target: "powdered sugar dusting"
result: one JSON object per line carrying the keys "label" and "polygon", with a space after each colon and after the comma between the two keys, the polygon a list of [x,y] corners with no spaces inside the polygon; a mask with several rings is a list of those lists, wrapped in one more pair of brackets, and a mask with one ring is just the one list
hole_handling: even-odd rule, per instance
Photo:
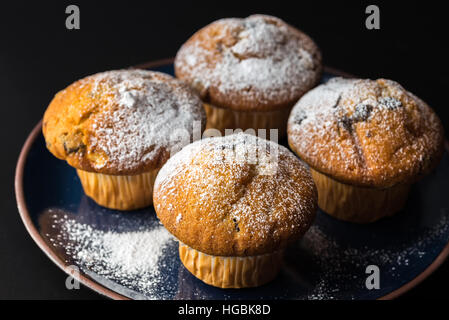
{"label": "powdered sugar dusting", "polygon": [[[414,240],[397,243],[391,243],[384,248],[352,245],[345,244],[328,234],[318,225],[312,226],[295,249],[305,252],[309,252],[314,257],[314,261],[317,265],[315,272],[319,273],[320,276],[312,291],[308,293],[307,298],[313,300],[321,300],[342,299],[343,295],[347,299],[359,299],[363,297],[352,294],[355,284],[359,284],[360,288],[364,288],[367,275],[364,269],[369,265],[375,265],[379,267],[381,272],[381,283],[389,283],[385,278],[397,279],[403,277],[403,271],[413,267],[410,262],[428,255],[428,246],[447,234],[449,227],[449,216],[447,210],[443,210],[440,221],[435,225],[422,231],[417,236],[410,236]],[[408,230],[412,235],[415,230]]]}
{"label": "powdered sugar dusting", "polygon": [[[410,217],[411,212],[372,227],[355,225],[332,221],[321,212],[315,223],[301,240],[287,249],[284,266],[279,277],[266,287],[235,291],[219,290],[209,287],[193,277],[179,262],[177,244],[160,225],[155,224],[154,212],[143,213],[141,218],[122,216],[118,219],[109,213],[90,212],[84,216],[89,221],[57,209],[48,209],[44,219],[40,218],[41,227],[45,219],[45,238],[56,252],[63,251],[68,258],[67,263],[78,266],[83,271],[96,279],[100,276],[112,281],[104,285],[117,291],[116,284],[123,286],[118,292],[125,290],[130,297],[142,299],[262,299],[367,299],[379,296],[376,290],[365,290],[366,268],[369,264],[379,266],[381,274],[381,293],[385,294],[411,280],[421,272],[427,263],[431,263],[448,241],[449,223],[449,210],[442,208],[440,214],[431,211],[431,220],[423,226],[423,221],[429,218],[429,211]],[[97,223],[105,224],[103,229]],[[108,231],[112,226],[116,231]]]}
{"label": "powdered sugar dusting", "polygon": [[[262,15],[255,15],[244,19],[231,18],[218,20],[209,27],[220,31],[211,34],[204,32],[204,36],[198,39],[199,43],[192,41],[187,42],[179,51],[176,58],[175,65],[181,78],[186,78],[205,96],[211,86],[217,89],[224,97],[237,95],[246,101],[254,100],[258,104],[269,105],[275,102],[285,103],[297,99],[307,90],[313,87],[318,78],[320,67],[320,61],[318,50],[310,39],[303,34],[299,34],[282,21],[276,18]],[[210,45],[217,41],[217,48]]]}
{"label": "powdered sugar dusting", "polygon": [[319,170],[356,183],[371,184],[387,187],[424,172],[433,165],[435,156],[440,153],[442,146],[442,127],[436,114],[422,101],[407,91],[394,81],[381,79],[376,81],[355,79],[334,78],[310,91],[300,99],[293,109],[289,119],[289,141],[297,153],[308,163]]}
{"label": "powdered sugar dusting", "polygon": [[[223,233],[211,241],[236,241],[243,243],[240,239],[256,237],[267,243],[280,238],[282,243],[289,242],[288,235],[297,236],[305,230],[311,222],[316,206],[316,198],[315,187],[308,171],[292,153],[278,144],[246,134],[240,133],[222,137],[204,139],[187,146],[169,160],[160,171],[155,181],[155,209],[164,225],[176,236],[181,234],[180,230],[185,230],[184,234],[196,233],[191,228],[196,225],[204,230],[224,227]],[[179,212],[183,212],[183,219],[177,219]],[[244,248],[249,252],[255,248]],[[205,242],[210,241],[204,237]]]}
{"label": "powdered sugar dusting", "polygon": [[101,73],[86,78],[90,81],[94,81],[94,85],[90,95],[103,101],[102,112],[98,112],[92,116],[92,133],[89,146],[90,150],[101,151],[106,154],[106,161],[97,163],[97,169],[108,167],[115,168],[123,173],[134,170],[138,167],[149,163],[156,162],[153,166],[157,168],[159,158],[166,159],[174,146],[191,142],[195,123],[201,131],[201,124],[204,123],[205,117],[200,99],[184,84],[168,75],[156,72],[143,70],[120,70]]}
{"label": "powdered sugar dusting", "polygon": [[101,277],[125,287],[135,290],[144,295],[146,299],[157,299],[156,291],[161,291],[164,285],[164,277],[161,271],[168,268],[163,259],[167,249],[174,243],[173,238],[167,230],[160,225],[155,226],[150,223],[139,223],[131,231],[113,231],[103,230],[97,226],[81,222],[55,211],[51,216],[52,230],[48,230],[55,236],[49,240],[55,246],[64,245],[65,254],[78,266],[90,274]]}

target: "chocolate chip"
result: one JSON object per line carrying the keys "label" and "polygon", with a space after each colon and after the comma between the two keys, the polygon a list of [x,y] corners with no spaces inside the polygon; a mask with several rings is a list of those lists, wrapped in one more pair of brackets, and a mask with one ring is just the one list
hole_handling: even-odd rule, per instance
{"label": "chocolate chip", "polygon": [[341,95],[339,95],[336,102],[332,107],[333,108],[337,108],[339,104],[341,99]]}
{"label": "chocolate chip", "polygon": [[350,132],[352,132],[352,123],[353,123],[351,118],[345,115],[344,116],[338,119],[338,126],[343,128]]}
{"label": "chocolate chip", "polygon": [[395,110],[403,106],[401,102],[398,99],[390,97],[383,97],[378,100],[379,104],[385,107],[386,109],[391,110]]}
{"label": "chocolate chip", "polygon": [[240,228],[239,228],[237,220],[234,218],[232,219],[234,223],[235,229],[237,232],[240,232]]}
{"label": "chocolate chip", "polygon": [[368,120],[370,116],[373,109],[373,106],[366,104],[358,104],[355,108],[354,113],[350,116],[344,115],[338,119],[338,126],[343,128],[350,132],[353,130],[352,125],[355,123]]}
{"label": "chocolate chip", "polygon": [[355,122],[366,121],[369,117],[373,109],[373,106],[366,104],[358,104],[355,108],[355,110],[351,117],[353,122]]}
{"label": "chocolate chip", "polygon": [[75,153],[85,148],[85,145],[83,144],[81,144],[73,146],[68,146],[67,142],[65,140],[63,144],[64,149],[67,154]]}
{"label": "chocolate chip", "polygon": [[243,89],[244,91],[249,92],[253,89],[253,86],[251,85],[249,85],[244,88]]}
{"label": "chocolate chip", "polygon": [[294,117],[293,122],[298,125],[302,125],[301,124],[305,119],[307,119],[307,115],[304,110],[300,109],[299,109],[297,113],[295,113]]}

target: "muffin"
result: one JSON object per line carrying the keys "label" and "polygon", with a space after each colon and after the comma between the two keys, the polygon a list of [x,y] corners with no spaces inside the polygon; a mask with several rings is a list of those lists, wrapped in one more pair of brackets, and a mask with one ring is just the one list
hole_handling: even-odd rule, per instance
{"label": "muffin", "polygon": [[199,93],[203,101],[207,116],[207,129],[218,129],[223,135],[226,129],[255,129],[277,129],[279,137],[285,136],[288,116],[292,107],[301,96],[319,82],[322,68],[320,51],[312,39],[305,34],[275,17],[264,15],[253,15],[243,19],[237,18],[222,19],[212,23],[195,33],[179,50],[174,63],[176,76],[192,85]]}
{"label": "muffin", "polygon": [[259,286],[273,279],[279,271],[285,247],[303,235],[313,221],[317,207],[317,192],[309,172],[296,156],[287,149],[273,142],[242,133],[222,137],[208,138],[186,146],[163,166],[156,179],[154,191],[154,207],[161,222],[179,241],[179,255],[184,266],[195,276],[206,283],[220,288],[238,288]]}
{"label": "muffin", "polygon": [[411,185],[429,172],[438,164],[443,152],[444,134],[441,122],[435,113],[427,104],[394,81],[384,79],[370,80],[335,78],[305,94],[292,109],[288,124],[288,141],[292,150],[309,165],[318,190],[319,207],[329,214],[339,219],[359,223],[368,223],[393,214],[403,208]]}
{"label": "muffin", "polygon": [[100,205],[111,209],[128,210],[142,208],[151,204],[154,180],[159,170],[169,157],[183,146],[191,142],[194,135],[199,139],[205,124],[205,114],[201,101],[193,90],[186,84],[168,75],[162,73],[136,69],[104,72],[89,76],[72,84],[65,89],[57,93],[46,110],[43,121],[43,132],[48,150],[56,157],[63,160],[76,169],[86,194]]}

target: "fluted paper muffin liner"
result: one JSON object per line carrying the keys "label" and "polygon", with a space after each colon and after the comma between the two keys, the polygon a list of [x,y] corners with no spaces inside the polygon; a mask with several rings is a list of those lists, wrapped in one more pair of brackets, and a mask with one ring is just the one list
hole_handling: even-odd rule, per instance
{"label": "fluted paper muffin liner", "polygon": [[122,210],[132,210],[147,207],[153,203],[152,196],[154,183],[159,169],[154,170],[136,175],[109,175],[85,171],[77,169],[77,172],[82,184],[85,193],[98,204],[111,209]]}
{"label": "fluted paper muffin liner", "polygon": [[223,288],[243,288],[260,286],[274,279],[278,273],[282,264],[283,251],[279,251],[269,254],[244,257],[236,257],[214,256],[203,253],[192,248],[180,242],[179,245],[179,253],[181,261],[186,268],[196,277],[206,283],[213,286]]}
{"label": "fluted paper muffin liner", "polygon": [[[225,129],[241,129],[244,131],[248,129],[253,129],[257,132],[258,129],[264,129],[268,130],[273,129],[277,129],[279,138],[285,137],[286,133],[287,123],[291,108],[284,108],[274,111],[253,111],[249,112],[243,111],[237,111],[226,108],[218,107],[210,104],[204,103],[207,119],[206,129],[216,129],[220,131],[223,136],[225,133]],[[269,131],[267,131],[267,138],[269,138]]]}
{"label": "fluted paper muffin liner", "polygon": [[409,184],[400,184],[387,188],[381,189],[355,186],[339,182],[315,170],[311,169],[311,173],[318,190],[318,204],[321,209],[330,215],[341,220],[359,223],[370,223],[385,217],[390,216],[404,208],[411,185]]}

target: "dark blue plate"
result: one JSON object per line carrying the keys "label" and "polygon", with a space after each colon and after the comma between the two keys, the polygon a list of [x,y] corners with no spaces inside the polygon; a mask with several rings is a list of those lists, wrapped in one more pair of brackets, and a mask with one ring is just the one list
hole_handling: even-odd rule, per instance
{"label": "dark blue plate", "polygon": [[[16,193],[20,214],[28,231],[39,246],[56,264],[68,273],[74,272],[69,266],[75,266],[81,271],[72,275],[85,285],[100,293],[112,298],[155,299],[365,299],[394,298],[420,282],[439,266],[449,253],[449,197],[441,191],[449,189],[449,156],[446,152],[440,165],[434,172],[413,187],[406,208],[395,216],[369,225],[357,225],[336,220],[322,212],[318,213],[315,223],[302,240],[287,249],[285,264],[279,276],[272,282],[259,288],[247,289],[220,289],[209,286],[193,277],[180,263],[176,241],[169,240],[160,257],[145,277],[137,274],[134,278],[125,278],[94,259],[88,264],[79,261],[71,250],[74,240],[66,238],[63,222],[71,221],[89,228],[94,232],[114,232],[118,234],[160,227],[153,208],[125,213],[102,208],[85,196],[75,171],[63,161],[58,160],[47,151],[41,131],[41,124],[38,124],[29,137],[23,148],[16,170]],[[380,288],[368,290],[366,286],[367,277],[366,268],[371,265],[378,266],[380,274]],[[173,74],[173,66],[170,61],[150,65],[151,69]],[[327,70],[322,81],[342,73]]]}

